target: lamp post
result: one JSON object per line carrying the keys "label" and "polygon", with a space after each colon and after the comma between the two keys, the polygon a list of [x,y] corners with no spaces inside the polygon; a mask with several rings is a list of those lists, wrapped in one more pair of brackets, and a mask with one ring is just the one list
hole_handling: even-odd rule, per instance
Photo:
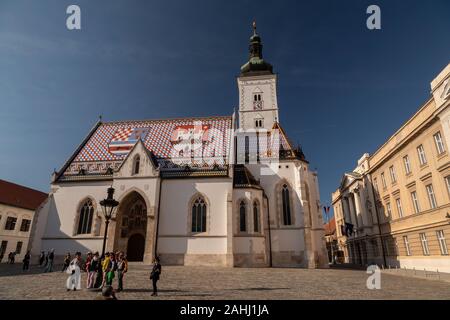
{"label": "lamp post", "polygon": [[107,198],[101,201],[100,202],[105,220],[105,228],[103,242],[102,251],[100,260],[100,265],[98,271],[97,279],[95,287],[99,288],[101,286],[103,275],[101,263],[104,258],[105,254],[106,241],[107,237],[109,223],[113,216],[115,212],[115,208],[118,206],[119,202],[113,198],[113,196],[115,189],[111,187],[107,189]]}

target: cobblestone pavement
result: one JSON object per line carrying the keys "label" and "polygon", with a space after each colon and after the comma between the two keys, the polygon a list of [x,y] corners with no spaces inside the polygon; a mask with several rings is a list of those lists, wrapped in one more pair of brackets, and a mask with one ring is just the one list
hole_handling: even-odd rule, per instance
{"label": "cobblestone pavement", "polygon": [[[310,270],[306,269],[282,268],[265,268],[261,269],[163,266],[163,273],[159,285],[160,292],[157,298],[151,297],[151,284],[149,278],[149,271],[150,267],[135,263],[130,263],[130,270],[125,279],[125,290],[117,295],[119,299],[278,299],[445,299],[450,300],[450,286],[448,282],[428,280],[388,274],[381,274],[381,290],[370,290],[365,287],[368,274],[361,270],[331,269]],[[67,274],[59,272],[43,273],[40,267],[32,267],[29,272],[23,273],[20,269],[20,265],[12,265],[1,264],[0,269],[0,299],[93,299],[100,293],[87,290],[67,292],[65,286]],[[86,274],[82,273],[82,284],[85,285]]]}

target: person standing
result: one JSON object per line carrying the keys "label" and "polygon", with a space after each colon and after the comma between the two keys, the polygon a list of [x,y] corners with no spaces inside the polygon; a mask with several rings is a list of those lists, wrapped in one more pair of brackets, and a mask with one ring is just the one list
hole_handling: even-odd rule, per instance
{"label": "person standing", "polygon": [[48,255],[47,258],[48,256],[48,261],[46,267],[45,272],[52,272],[53,270],[54,253],[54,249],[51,249],[51,250]]}
{"label": "person standing", "polygon": [[123,291],[123,278],[125,274],[128,270],[128,263],[124,253],[120,251],[117,265],[118,277],[118,292]]}
{"label": "person standing", "polygon": [[74,259],[70,262],[69,267],[68,267],[66,272],[70,274],[66,282],[67,291],[74,290],[72,291],[81,290],[81,252],[77,252]]}
{"label": "person standing", "polygon": [[88,274],[87,287],[88,289],[93,288],[95,284],[94,281],[96,277],[95,276],[99,267],[100,263],[99,258],[99,253],[97,252],[95,252],[91,260],[87,269]]}
{"label": "person standing", "polygon": [[152,279],[153,291],[152,296],[157,296],[157,281],[159,280],[160,276],[162,270],[159,258],[160,257],[156,257],[154,261],[154,263],[150,276],[151,281]]}
{"label": "person standing", "polygon": [[101,287],[103,288],[105,286],[107,273],[109,272],[110,264],[110,253],[108,252],[107,251],[101,265],[103,276],[102,283]]}
{"label": "person standing", "polygon": [[112,286],[113,280],[115,277],[115,272],[117,269],[117,262],[116,257],[114,253],[110,253],[110,259],[108,271],[106,277],[106,285]]}
{"label": "person standing", "polygon": [[41,253],[39,257],[39,266],[41,267],[45,259],[45,252],[43,251],[41,251]]}
{"label": "person standing", "polygon": [[69,266],[69,265],[71,261],[71,256],[69,252],[68,252],[65,257],[64,259],[62,271],[61,269],[61,273],[62,272],[66,271]]}
{"label": "person standing", "polygon": [[23,271],[29,270],[29,265],[31,257],[30,251],[27,251],[27,252],[24,257],[23,262]]}

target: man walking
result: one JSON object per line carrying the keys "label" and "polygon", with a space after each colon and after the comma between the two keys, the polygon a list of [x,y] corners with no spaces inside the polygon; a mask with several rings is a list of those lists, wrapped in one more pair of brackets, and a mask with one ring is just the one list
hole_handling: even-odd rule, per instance
{"label": "man walking", "polygon": [[46,274],[48,272],[52,272],[53,270],[54,253],[54,249],[52,249],[49,253],[47,257],[48,257],[48,260],[47,265],[45,270]]}
{"label": "man walking", "polygon": [[25,271],[29,270],[29,265],[31,257],[30,251],[27,251],[27,252],[24,257],[23,262],[23,271]]}
{"label": "man walking", "polygon": [[152,296],[157,296],[157,282],[159,279],[161,272],[161,266],[159,262],[159,257],[156,257],[154,261],[154,263],[151,274],[150,275],[150,279],[152,280],[153,290]]}

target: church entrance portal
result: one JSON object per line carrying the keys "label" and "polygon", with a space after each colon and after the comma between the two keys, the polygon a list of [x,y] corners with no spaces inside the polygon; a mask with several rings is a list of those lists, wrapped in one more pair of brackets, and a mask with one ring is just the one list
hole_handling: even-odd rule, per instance
{"label": "church entrance portal", "polygon": [[143,261],[146,248],[147,226],[147,207],[145,201],[138,192],[130,192],[121,202],[120,207],[119,205],[115,229],[114,246],[114,251],[122,251],[126,253],[128,261]]}
{"label": "church entrance portal", "polygon": [[145,237],[141,234],[135,234],[131,236],[130,236],[128,240],[127,251],[127,255],[128,261],[143,261],[144,252],[145,246]]}

